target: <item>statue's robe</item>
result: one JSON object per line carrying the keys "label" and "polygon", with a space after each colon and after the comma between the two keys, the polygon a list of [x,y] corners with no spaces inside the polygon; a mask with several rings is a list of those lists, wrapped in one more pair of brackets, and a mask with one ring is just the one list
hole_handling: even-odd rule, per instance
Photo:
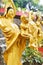
{"label": "statue's robe", "polygon": [[7,51],[4,52],[4,59],[6,64],[9,65],[21,65],[21,59],[22,53],[25,48],[25,44],[26,42],[25,38],[20,35],[20,31],[18,27],[15,23],[11,22],[14,21],[10,19],[12,18],[0,18],[0,28],[2,31],[5,37],[6,41],[7,49],[6,47]]}

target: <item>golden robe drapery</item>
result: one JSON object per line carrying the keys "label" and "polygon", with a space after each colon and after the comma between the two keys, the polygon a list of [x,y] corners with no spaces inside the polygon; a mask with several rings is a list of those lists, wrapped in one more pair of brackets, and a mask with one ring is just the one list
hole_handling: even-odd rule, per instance
{"label": "golden robe drapery", "polygon": [[5,49],[7,49],[4,53],[4,59],[6,64],[9,65],[21,65],[21,58],[23,50],[24,50],[26,41],[25,38],[24,38],[20,35],[20,31],[17,25],[15,23],[14,24],[10,18],[7,18],[3,17],[5,18],[0,18],[0,28],[2,31],[5,37],[6,41],[7,48]]}

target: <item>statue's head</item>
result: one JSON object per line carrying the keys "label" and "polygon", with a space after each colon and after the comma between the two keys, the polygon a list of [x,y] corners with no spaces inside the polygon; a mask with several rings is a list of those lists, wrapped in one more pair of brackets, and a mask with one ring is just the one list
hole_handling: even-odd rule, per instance
{"label": "statue's head", "polygon": [[34,11],[31,17],[34,22],[36,22],[38,19],[37,13],[35,12]]}
{"label": "statue's head", "polygon": [[8,7],[7,9],[6,16],[12,18],[14,17],[14,11],[12,7]]}
{"label": "statue's head", "polygon": [[21,21],[24,23],[28,23],[28,17],[26,15],[22,15],[21,17]]}

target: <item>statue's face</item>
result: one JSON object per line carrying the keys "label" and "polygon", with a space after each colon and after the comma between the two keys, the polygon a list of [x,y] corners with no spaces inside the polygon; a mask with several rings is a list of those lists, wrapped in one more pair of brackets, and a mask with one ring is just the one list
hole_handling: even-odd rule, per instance
{"label": "statue's face", "polygon": [[25,15],[21,17],[21,21],[24,23],[28,23],[28,17]]}
{"label": "statue's face", "polygon": [[14,10],[13,9],[9,9],[8,13],[6,14],[10,17],[14,17]]}

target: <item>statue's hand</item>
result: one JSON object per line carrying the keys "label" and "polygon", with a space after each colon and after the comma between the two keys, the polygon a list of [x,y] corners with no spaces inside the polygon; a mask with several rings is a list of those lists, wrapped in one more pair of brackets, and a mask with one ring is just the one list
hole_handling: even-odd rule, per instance
{"label": "statue's hand", "polygon": [[21,33],[21,37],[22,36],[26,38],[30,38],[31,36],[31,34],[27,33],[29,34],[23,33]]}

